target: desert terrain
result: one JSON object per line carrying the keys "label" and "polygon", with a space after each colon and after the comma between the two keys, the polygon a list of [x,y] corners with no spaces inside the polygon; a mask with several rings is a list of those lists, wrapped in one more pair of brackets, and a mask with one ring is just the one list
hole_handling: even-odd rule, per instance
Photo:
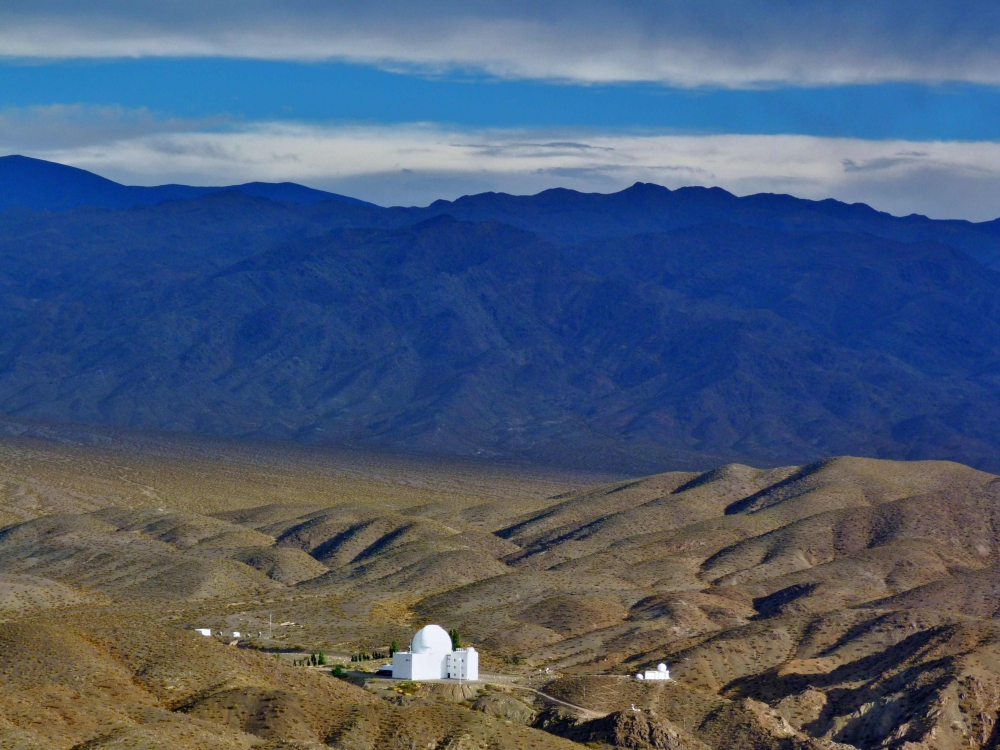
{"label": "desert terrain", "polygon": [[[732,463],[710,471],[627,478],[516,466],[32,423],[7,420],[0,441],[0,682],[0,748],[501,748],[642,747],[673,748],[994,747],[1000,698],[999,572],[1000,478],[955,463],[885,461],[844,457],[764,470]],[[458,632],[483,655],[480,683],[403,685],[367,675],[386,660],[352,662],[352,654],[382,652],[431,621]],[[671,682],[640,683],[634,673],[668,662]],[[303,667],[302,658],[323,651],[326,666]],[[200,636],[194,627],[227,633],[226,638]]]}

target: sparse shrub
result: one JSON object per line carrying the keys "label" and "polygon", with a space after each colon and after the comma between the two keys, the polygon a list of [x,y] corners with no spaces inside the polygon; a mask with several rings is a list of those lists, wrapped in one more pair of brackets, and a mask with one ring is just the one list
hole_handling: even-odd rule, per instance
{"label": "sparse shrub", "polygon": [[405,695],[413,695],[420,689],[420,685],[415,682],[407,680],[399,683],[396,687],[395,690]]}

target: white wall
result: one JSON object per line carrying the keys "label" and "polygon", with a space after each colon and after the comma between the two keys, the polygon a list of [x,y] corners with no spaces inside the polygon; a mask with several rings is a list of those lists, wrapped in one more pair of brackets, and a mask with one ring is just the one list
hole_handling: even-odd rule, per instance
{"label": "white wall", "polygon": [[467,649],[461,649],[450,654],[447,659],[446,671],[448,678],[453,679],[471,680],[474,681],[478,680],[478,653],[475,649],[471,647]]}
{"label": "white wall", "polygon": [[447,654],[431,652],[422,652],[398,651],[393,654],[392,675],[394,679],[421,680],[458,679],[475,681],[479,679],[479,656],[477,651],[472,647]]}
{"label": "white wall", "polygon": [[474,681],[478,681],[479,677],[479,658],[478,653],[474,648],[470,647],[467,649],[466,660],[466,673],[464,679]]}
{"label": "white wall", "polygon": [[432,652],[428,653],[396,652],[393,656],[392,666],[394,679],[423,680],[431,680],[442,679],[446,677],[446,655],[436,654]]}

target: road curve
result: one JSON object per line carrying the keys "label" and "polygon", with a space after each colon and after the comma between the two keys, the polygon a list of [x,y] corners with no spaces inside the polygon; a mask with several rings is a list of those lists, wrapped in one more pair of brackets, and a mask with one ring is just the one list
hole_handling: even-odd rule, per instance
{"label": "road curve", "polygon": [[548,700],[571,708],[579,712],[587,719],[592,719],[601,718],[607,715],[607,712],[598,712],[561,700],[539,690],[521,685],[512,684],[509,686],[518,689],[530,691]]}

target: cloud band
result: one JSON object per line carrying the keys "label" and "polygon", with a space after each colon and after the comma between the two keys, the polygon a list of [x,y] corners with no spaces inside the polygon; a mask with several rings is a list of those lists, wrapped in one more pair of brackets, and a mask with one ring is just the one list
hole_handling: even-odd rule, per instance
{"label": "cloud band", "polygon": [[501,76],[594,82],[657,81],[680,86],[756,86],[774,84],[837,84],[894,81],[1000,83],[1000,4],[986,0],[956,3],[937,0],[843,0],[837,3],[758,0],[737,3],[714,0],[547,2],[458,2],[453,0],[419,3],[380,0],[367,3],[292,1],[179,0],[170,3],[56,0],[44,3],[10,0],[0,11],[0,56],[34,58],[173,56],[217,56],[296,60],[336,59],[437,70],[466,66]]}

